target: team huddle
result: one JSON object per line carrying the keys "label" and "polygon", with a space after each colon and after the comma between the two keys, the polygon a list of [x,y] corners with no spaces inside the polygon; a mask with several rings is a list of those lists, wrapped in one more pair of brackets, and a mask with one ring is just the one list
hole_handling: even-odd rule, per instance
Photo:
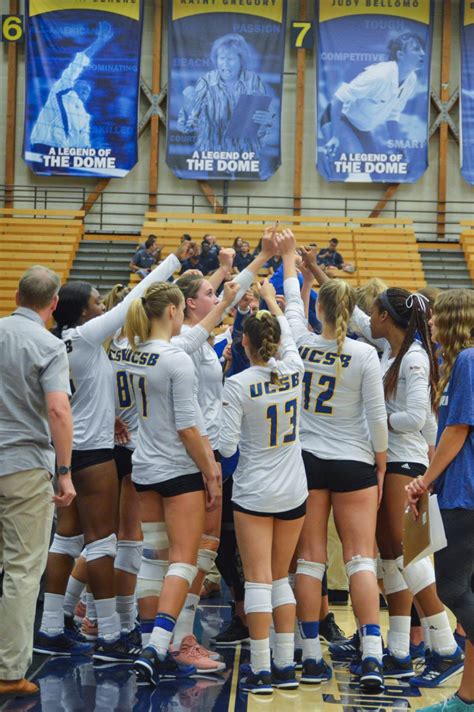
{"label": "team huddle", "polygon": [[[221,532],[223,515],[232,521],[245,580],[243,603],[250,638],[250,663],[240,670],[240,689],[245,692],[270,695],[275,687],[288,689],[330,681],[334,671],[322,655],[319,626],[327,558],[328,524],[331,509],[341,544],[357,628],[352,638],[330,646],[332,658],[349,660],[363,690],[380,692],[386,679],[403,679],[418,687],[436,687],[463,669],[464,653],[453,633],[444,604],[451,609],[466,637],[466,663],[472,664],[474,605],[468,582],[473,553],[463,551],[474,508],[472,412],[474,297],[468,290],[446,290],[431,305],[425,296],[394,287],[378,294],[368,315],[356,305],[356,291],[344,280],[331,278],[317,266],[315,249],[299,249],[290,230],[269,229],[264,232],[260,254],[230,282],[231,260],[207,278],[194,269],[172,281],[191,248],[185,241],[107,313],[97,292],[85,283],[68,283],[60,289],[54,332],[65,344],[69,361],[73,435],[72,471],[77,497],[69,507],[58,508],[57,527],[48,557],[43,618],[33,649],[44,654],[80,655],[91,652],[96,661],[131,663],[139,683],[157,685],[162,678],[221,672],[226,668],[219,653],[199,645],[192,628],[204,580],[216,564],[229,585],[225,570],[234,552],[222,551]],[[430,557],[404,566],[402,525],[407,499],[416,513],[417,501],[435,482],[449,548],[436,554],[436,572]],[[211,332],[231,313],[242,359],[224,374]],[[283,294],[267,280],[257,286],[251,309],[249,292],[263,265],[276,254],[283,259]],[[415,673],[410,638],[413,605],[423,628],[422,669]],[[380,625],[380,589],[384,592],[389,611],[389,631],[383,642]],[[310,324],[310,295],[315,278],[319,286],[316,305],[317,331]],[[447,443],[446,432],[465,427],[463,440]]]}

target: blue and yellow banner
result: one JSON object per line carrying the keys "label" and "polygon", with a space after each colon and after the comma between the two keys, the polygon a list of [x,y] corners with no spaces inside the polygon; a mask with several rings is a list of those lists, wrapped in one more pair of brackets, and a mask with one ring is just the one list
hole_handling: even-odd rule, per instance
{"label": "blue and yellow banner", "polygon": [[460,113],[461,135],[460,145],[461,159],[461,172],[467,183],[474,184],[474,2],[467,0],[461,3],[461,74],[460,97]]}
{"label": "blue and yellow banner", "polygon": [[318,171],[329,181],[356,182],[416,182],[427,169],[430,96],[430,75],[433,9],[432,0],[320,0],[316,0],[316,16],[318,21],[317,122],[316,160]]}
{"label": "blue and yellow banner", "polygon": [[25,131],[23,158],[35,173],[43,175],[73,175],[101,177],[125,177],[138,160],[137,134],[141,43],[143,11],[142,0],[110,0],[106,3],[95,0],[26,0],[27,31]]}
{"label": "blue and yellow banner", "polygon": [[286,14],[286,0],[248,0],[244,3],[233,0],[207,0],[203,2],[190,2],[186,0],[169,0],[168,65],[168,101],[167,164],[178,178],[214,180],[265,180],[272,176],[280,165],[280,129]]}

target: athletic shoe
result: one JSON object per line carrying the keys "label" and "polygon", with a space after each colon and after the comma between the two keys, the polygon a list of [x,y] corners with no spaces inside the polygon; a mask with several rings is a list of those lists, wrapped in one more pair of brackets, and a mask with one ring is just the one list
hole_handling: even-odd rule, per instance
{"label": "athletic shoe", "polygon": [[349,666],[349,670],[352,675],[359,676],[362,674],[362,654],[360,650],[352,659]]}
{"label": "athletic shoe", "polygon": [[443,700],[433,705],[423,708],[419,708],[418,712],[472,712],[472,703],[466,703],[456,693],[452,697]]}
{"label": "athletic shoe", "polygon": [[272,686],[281,689],[294,689],[298,688],[299,684],[295,673],[296,669],[294,665],[290,665],[281,669],[272,664],[271,678]]}
{"label": "athletic shoe", "polygon": [[309,658],[303,661],[302,673],[300,679],[300,684],[317,684],[328,681],[332,678],[332,668],[322,659],[318,661]]}
{"label": "athletic shoe", "polygon": [[347,637],[341,628],[337,624],[334,615],[331,611],[319,624],[319,635],[321,643],[329,645],[332,644],[341,644],[347,642]]}
{"label": "athletic shoe", "polygon": [[92,645],[75,641],[70,637],[64,633],[53,636],[52,637],[39,630],[35,637],[33,649],[36,653],[48,655],[75,656],[80,656],[89,654],[92,650]]}
{"label": "athletic shoe", "polygon": [[74,617],[75,622],[81,625],[82,621],[86,616],[86,603],[81,600],[80,599],[75,608]]}
{"label": "athletic shoe", "polygon": [[71,638],[73,640],[80,643],[87,643],[87,640],[83,634],[82,636],[80,625],[76,623],[73,616],[64,615],[64,634]]}
{"label": "athletic shoe", "polygon": [[404,658],[399,658],[387,651],[383,657],[383,669],[384,677],[395,679],[404,679],[413,677],[415,674],[413,667],[412,659],[409,655]]}
{"label": "athletic shoe", "polygon": [[86,617],[82,620],[81,628],[81,632],[85,639],[89,641],[95,642],[98,637],[98,626],[97,621],[92,621]]}
{"label": "athletic shoe", "polygon": [[250,639],[248,627],[243,624],[239,616],[234,615],[229,625],[216,636],[212,640],[213,643],[219,646],[233,646],[242,643],[246,643],[250,642]]}
{"label": "athletic shoe", "polygon": [[297,670],[301,670],[303,666],[302,656],[303,650],[302,652],[302,648],[295,648],[294,655],[294,659],[295,669]]}
{"label": "athletic shoe", "polygon": [[432,652],[425,668],[421,674],[410,679],[410,684],[416,687],[436,688],[448,680],[463,669],[464,665],[464,657],[459,646],[456,651],[451,656],[442,656],[435,652]]}
{"label": "athletic shoe", "polygon": [[384,687],[383,665],[376,658],[368,657],[362,661],[362,665],[360,679],[360,685],[365,688],[370,690],[383,689]]}
{"label": "athletic shoe", "polygon": [[141,652],[141,647],[133,645],[126,636],[121,635],[117,640],[112,641],[108,641],[102,638],[98,638],[96,642],[93,657],[95,661],[111,662],[118,663],[134,662]]}
{"label": "athletic shoe", "polygon": [[360,637],[358,631],[349,639],[342,643],[333,644],[329,646],[329,653],[334,659],[347,661],[352,659],[360,650]]}
{"label": "athletic shoe", "polygon": [[272,680],[272,675],[270,671],[261,671],[258,673],[253,673],[250,669],[241,679],[239,683],[240,689],[244,692],[261,695],[270,695],[273,693]]}
{"label": "athletic shoe", "polygon": [[224,660],[222,656],[218,652],[210,650],[206,648],[198,642],[196,636],[190,635],[186,637],[194,639],[194,643],[197,647],[202,655],[208,657],[212,660],[222,663]]}
{"label": "athletic shoe", "polygon": [[156,686],[161,678],[183,678],[192,676],[197,672],[195,667],[191,665],[184,665],[179,663],[174,655],[167,653],[165,659],[161,661],[156,650],[153,646],[148,646],[143,649],[133,665],[133,670],[137,677],[137,685],[151,684]]}
{"label": "athletic shoe", "polygon": [[195,667],[198,673],[217,673],[225,670],[225,663],[214,660],[209,657],[206,650],[199,645],[194,635],[187,635],[182,641],[179,652],[172,653],[178,663],[182,665],[190,665]]}
{"label": "athletic shoe", "polygon": [[465,652],[466,640],[466,636],[459,633],[456,630],[453,632],[454,638],[457,644],[462,651]]}
{"label": "athletic shoe", "polygon": [[131,646],[137,647],[141,649],[142,647],[142,638],[140,625],[137,623],[131,632],[123,632],[122,635],[123,638],[127,639]]}
{"label": "athletic shoe", "polygon": [[413,662],[421,661],[425,659],[425,645],[423,641],[417,644],[410,643],[410,655]]}

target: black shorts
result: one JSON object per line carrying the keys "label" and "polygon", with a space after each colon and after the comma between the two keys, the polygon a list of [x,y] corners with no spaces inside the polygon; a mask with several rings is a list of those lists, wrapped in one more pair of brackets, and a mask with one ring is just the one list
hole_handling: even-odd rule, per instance
{"label": "black shorts", "polygon": [[424,464],[404,461],[397,462],[391,462],[387,463],[386,474],[399,474],[404,475],[411,478],[414,478],[425,473],[427,468]]}
{"label": "black shorts", "polygon": [[306,472],[308,488],[309,490],[316,489],[328,490],[334,492],[349,492],[356,491],[377,485],[376,469],[374,465],[358,461],[346,460],[323,460],[306,451],[302,453]]}
{"label": "black shorts", "polygon": [[214,457],[216,462],[219,463],[221,462],[221,456],[219,450],[213,450]]}
{"label": "black shorts", "polygon": [[263,517],[273,517],[277,519],[288,521],[298,519],[306,515],[306,499],[301,505],[293,509],[281,512],[274,513],[270,513],[254,511],[244,508],[233,502],[232,503],[233,511],[241,512],[249,515]]}
{"label": "black shorts", "polygon": [[118,478],[121,480],[126,476],[131,474],[132,470],[132,457],[133,451],[126,447],[121,445],[117,445],[114,447],[113,454],[117,469]]}
{"label": "black shorts", "polygon": [[98,449],[96,450],[84,450],[80,451],[76,450],[72,450],[71,467],[72,474],[84,469],[110,461],[114,461],[113,449]]}
{"label": "black shorts", "polygon": [[204,482],[201,472],[180,476],[173,478],[163,482],[143,485],[143,484],[134,483],[135,489],[139,492],[153,491],[166,498],[180,495],[192,492],[204,490]]}

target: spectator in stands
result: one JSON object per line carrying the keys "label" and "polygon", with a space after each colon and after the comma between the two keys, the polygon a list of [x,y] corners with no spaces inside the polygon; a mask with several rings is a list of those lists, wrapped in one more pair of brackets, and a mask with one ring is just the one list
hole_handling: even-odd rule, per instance
{"label": "spectator in stands", "polygon": [[144,247],[138,249],[134,256],[133,256],[129,266],[132,272],[137,273],[142,279],[149,274],[156,263],[156,236],[150,235],[146,241]]}
{"label": "spectator in stands", "polygon": [[181,243],[185,241],[191,242],[192,241],[192,237],[190,234],[184,233],[181,237]]}
{"label": "spectator in stands", "polygon": [[328,247],[320,250],[317,256],[317,264],[322,267],[325,272],[329,268],[342,269],[344,262],[342,255],[337,250],[338,242],[338,238],[332,238],[329,242]]}
{"label": "spectator in stands", "polygon": [[243,244],[243,239],[239,236],[237,236],[234,240],[232,246],[236,253],[237,253],[241,250],[242,242]]}
{"label": "spectator in stands", "polygon": [[214,245],[210,242],[204,239],[201,245],[201,255],[200,253],[201,266],[200,268],[204,275],[208,274],[218,269],[219,265],[219,250],[216,250]]}
{"label": "spectator in stands", "polygon": [[250,246],[248,242],[241,240],[241,245],[240,250],[236,250],[236,254],[233,262],[233,266],[235,271],[240,272],[246,268],[253,260],[254,258],[250,251]]}
{"label": "spectator in stands", "polygon": [[222,248],[217,244],[217,239],[214,235],[210,234],[206,234],[203,238],[203,242],[209,243],[210,247],[209,251],[213,255],[217,256]]}
{"label": "spectator in stands", "polygon": [[199,270],[202,274],[203,270],[203,266],[201,262],[201,248],[195,243],[191,243],[193,246],[193,251],[189,258],[183,261],[180,273],[180,275],[183,274],[189,270]]}

